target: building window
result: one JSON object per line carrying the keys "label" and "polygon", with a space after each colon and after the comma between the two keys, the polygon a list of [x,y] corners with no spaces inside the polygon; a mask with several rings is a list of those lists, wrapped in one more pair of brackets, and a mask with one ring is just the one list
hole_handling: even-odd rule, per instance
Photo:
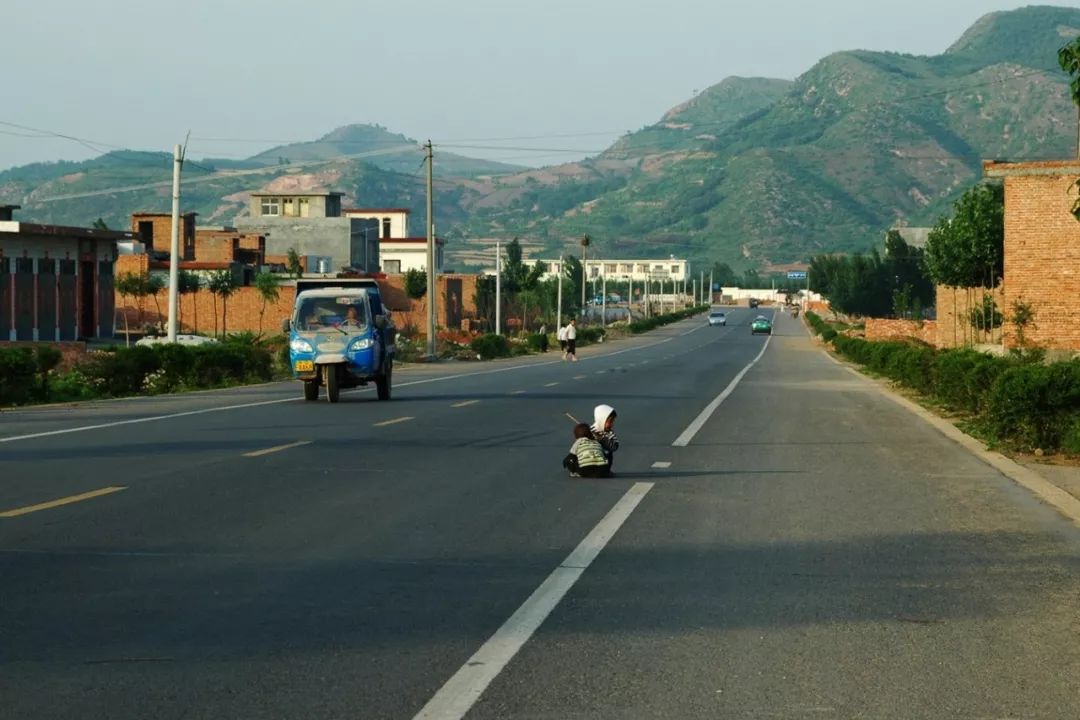
{"label": "building window", "polygon": [[382,218],[382,238],[391,238],[391,218]]}
{"label": "building window", "polygon": [[388,274],[401,274],[401,260],[386,260],[385,265],[383,271]]}
{"label": "building window", "polygon": [[638,264],[637,268],[639,273],[646,274],[648,273],[648,265],[646,264]]}
{"label": "building window", "polygon": [[297,204],[293,198],[286,198],[282,200],[282,215],[288,217],[297,217]]}
{"label": "building window", "polygon": [[265,197],[261,199],[261,215],[266,216],[279,216],[281,212],[280,200],[277,198],[269,198]]}
{"label": "building window", "polygon": [[299,198],[298,204],[299,208],[298,212],[299,216],[304,218],[309,217],[310,211],[310,202],[309,198]]}
{"label": "building window", "polygon": [[671,268],[671,275],[675,275],[679,274],[679,265],[672,265]]}
{"label": "building window", "polygon": [[633,273],[633,263],[624,263],[620,265],[620,272],[625,273]]}
{"label": "building window", "polygon": [[604,269],[604,274],[613,274],[617,272],[617,264],[609,263],[610,264],[605,264]]}

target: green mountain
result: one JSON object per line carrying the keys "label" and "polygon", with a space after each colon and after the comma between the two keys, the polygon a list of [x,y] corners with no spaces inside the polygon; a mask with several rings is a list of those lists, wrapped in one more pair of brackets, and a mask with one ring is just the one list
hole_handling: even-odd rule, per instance
{"label": "green mountain", "polygon": [[1080,9],[1034,7],[983,17],[942,55],[931,57],[863,51],[839,52],[823,59],[794,82],[729,79],[669,112],[656,124],[624,138],[595,159],[576,164],[571,172],[528,173],[493,180],[491,193],[502,192],[502,203],[477,205],[462,236],[479,239],[517,234],[551,251],[573,248],[582,233],[590,233],[599,251],[614,254],[675,253],[751,267],[801,260],[815,252],[860,250],[880,243],[884,229],[898,223],[929,225],[948,210],[953,200],[980,177],[982,158],[1030,159],[1072,156],[1077,113],[1068,96],[1066,75],[1055,69],[1057,49],[1080,34]]}
{"label": "green mountain", "polygon": [[[396,172],[415,173],[424,156],[418,142],[403,135],[393,133],[378,125],[354,124],[336,129],[315,141],[274,147],[249,159],[251,163],[266,165],[322,160],[347,156],[361,156],[364,161],[383,169]],[[523,170],[521,166],[476,159],[440,151],[436,159],[436,166],[441,174],[463,177],[510,173]]]}
{"label": "green mountain", "polygon": [[[620,138],[609,150],[582,162],[525,170],[436,151],[436,225],[449,244],[450,265],[458,268],[489,263],[493,239],[518,236],[534,255],[576,249],[581,234],[591,234],[596,252],[617,256],[670,253],[706,261],[723,260],[740,269],[796,261],[822,251],[853,251],[880,244],[884,229],[896,224],[931,225],[967,187],[979,180],[983,158],[1035,159],[1073,157],[1077,111],[1069,98],[1067,77],[1056,68],[1056,50],[1080,34],[1080,8],[1031,7],[984,16],[944,53],[930,57],[866,51],[839,52],[824,58],[794,81],[730,77],[665,113],[655,124]],[[244,212],[247,193],[275,182],[297,187],[328,187],[346,192],[346,203],[411,207],[414,231],[425,226],[425,191],[417,142],[377,126],[351,124],[311,142],[277,147],[242,161],[209,159],[185,165],[184,207],[199,212],[202,224],[225,224]],[[22,203],[21,220],[87,225],[100,216],[112,227],[127,227],[131,211],[168,211],[171,159],[167,154],[124,151],[80,163],[41,163],[0,172],[0,203]]]}

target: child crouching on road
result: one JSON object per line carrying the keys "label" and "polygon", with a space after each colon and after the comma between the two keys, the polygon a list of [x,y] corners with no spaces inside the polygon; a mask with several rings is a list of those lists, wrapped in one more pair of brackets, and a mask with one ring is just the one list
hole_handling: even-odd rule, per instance
{"label": "child crouching on road", "polygon": [[609,464],[605,457],[601,444],[593,438],[592,433],[588,425],[584,423],[580,423],[574,426],[574,434],[575,440],[563,462],[563,466],[567,469],[572,477],[609,477]]}
{"label": "child crouching on road", "polygon": [[613,407],[602,403],[594,408],[594,423],[591,429],[592,435],[600,444],[609,467],[609,472],[613,464],[613,455],[619,448],[619,442],[614,430],[614,423],[617,415]]}

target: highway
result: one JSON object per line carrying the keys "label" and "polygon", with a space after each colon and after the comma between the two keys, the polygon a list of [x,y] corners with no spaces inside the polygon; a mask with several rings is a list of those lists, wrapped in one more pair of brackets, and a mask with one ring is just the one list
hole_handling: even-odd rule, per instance
{"label": "highway", "polygon": [[[730,309],[727,327],[706,327],[703,315],[638,337],[586,348],[577,363],[561,362],[557,353],[509,361],[422,366],[395,372],[394,399],[380,404],[371,389],[347,393],[337,405],[304,402],[295,383],[0,413],[0,716],[6,719],[385,718],[1080,718],[1080,529],[821,351],[799,321],[778,312],[773,337],[751,336],[749,321],[766,310]],[[585,419],[598,402],[615,406],[620,440],[613,479],[569,478],[559,465],[572,440],[569,413]]]}

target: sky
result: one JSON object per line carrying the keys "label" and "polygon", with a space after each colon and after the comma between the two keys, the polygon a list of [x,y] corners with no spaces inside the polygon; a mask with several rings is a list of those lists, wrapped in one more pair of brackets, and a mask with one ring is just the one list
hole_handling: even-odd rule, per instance
{"label": "sky", "polygon": [[[455,152],[525,165],[548,165],[596,154],[623,134],[656,122],[666,110],[730,75],[794,79],[831,52],[858,49],[939,55],[983,14],[1030,4],[985,0],[911,0],[901,3],[872,0],[779,0],[735,3],[712,0],[672,0],[638,4],[620,0],[549,0],[528,3],[511,0],[319,0],[189,0],[167,3],[160,0],[4,0],[0,64],[5,70],[0,98],[0,169],[40,161],[87,159],[111,148],[169,151],[190,132],[189,157],[247,157],[278,144],[315,139],[338,126],[368,122],[437,145],[481,145]],[[71,136],[78,140],[39,135],[39,130]]]}

